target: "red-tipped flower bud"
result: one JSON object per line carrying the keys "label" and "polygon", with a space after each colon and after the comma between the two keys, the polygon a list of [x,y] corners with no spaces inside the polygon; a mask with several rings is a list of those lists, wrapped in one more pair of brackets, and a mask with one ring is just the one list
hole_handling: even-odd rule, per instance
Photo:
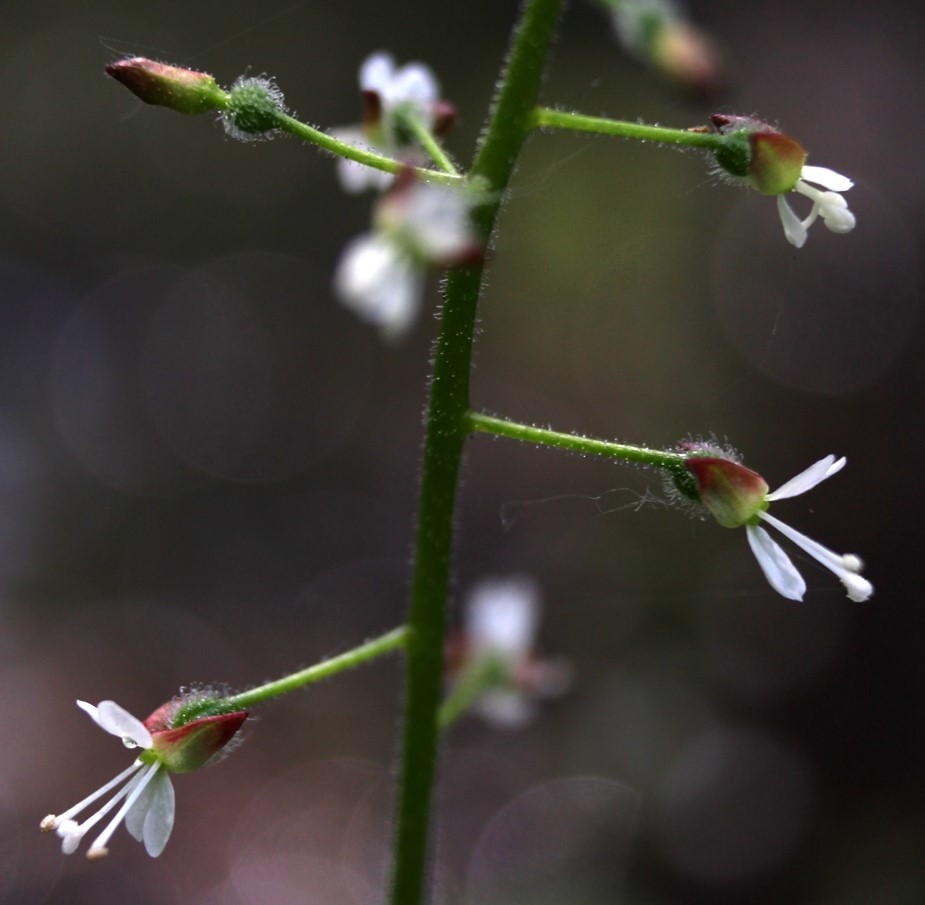
{"label": "red-tipped flower bud", "polygon": [[152,749],[169,771],[179,773],[190,772],[203,766],[219,753],[236,734],[248,716],[247,710],[196,719],[177,728],[167,728],[165,721],[169,704],[157,710],[145,721],[145,725],[152,734]]}
{"label": "red-tipped flower bud", "polygon": [[183,114],[196,115],[224,109],[228,96],[217,84],[214,78],[206,73],[164,64],[142,57],[132,57],[109,64],[106,68],[107,73],[125,86],[142,101],[149,104],[163,106]]}
{"label": "red-tipped flower bud", "polygon": [[717,162],[726,173],[745,180],[760,193],[768,195],[779,195],[792,190],[800,179],[808,153],[799,142],[762,121],[753,118],[724,114],[715,114],[710,117],[712,125],[720,134],[728,136],[729,142],[726,148],[716,153]]}
{"label": "red-tipped flower bud", "polygon": [[722,526],[732,528],[748,524],[762,511],[767,508],[768,485],[759,474],[734,461],[712,456],[694,456],[686,460],[685,465],[695,478],[700,500]]}

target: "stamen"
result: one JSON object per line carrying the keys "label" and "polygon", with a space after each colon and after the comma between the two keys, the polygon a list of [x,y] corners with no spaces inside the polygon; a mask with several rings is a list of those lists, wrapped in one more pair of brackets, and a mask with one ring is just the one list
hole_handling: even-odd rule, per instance
{"label": "stamen", "polygon": [[[41,828],[45,831],[57,828],[61,822],[78,814],[89,805],[118,785],[142,766],[141,760],[136,760],[132,765],[114,778],[78,803],[59,815],[50,815],[42,821]],[[46,829],[45,825],[49,818],[54,819],[54,824]]]}
{"label": "stamen", "polygon": [[[137,781],[129,784],[132,788],[125,802],[100,835],[92,844],[87,853],[87,857],[92,860],[102,857],[106,854],[106,844],[118,826],[135,803],[161,766],[161,762],[155,762],[149,766],[137,777]],[[125,787],[113,801],[122,796],[129,786]]]}

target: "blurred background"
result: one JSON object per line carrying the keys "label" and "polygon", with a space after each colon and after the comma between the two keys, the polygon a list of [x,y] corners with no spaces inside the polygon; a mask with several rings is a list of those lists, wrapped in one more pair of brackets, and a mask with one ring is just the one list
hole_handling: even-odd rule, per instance
{"label": "blurred background", "polygon": [[[500,733],[471,717],[452,730],[442,762],[436,864],[439,903],[586,905],[696,903],[918,903],[925,900],[922,625],[915,556],[921,555],[922,321],[924,14],[907,4],[692,3],[692,12],[729,55],[729,88],[715,105],[678,98],[623,56],[600,9],[574,1],[564,16],[542,99],[550,105],[686,128],[718,109],[774,120],[808,147],[812,162],[849,174],[858,228],[846,237],[815,227],[801,252],[785,242],[772,199],[714,182],[699,156],[590,136],[538,135],[524,150],[488,270],[472,392],[476,406],[526,422],[657,446],[708,434],[729,440],[774,487],[829,452],[849,457],[847,470],[778,514],[824,544],[863,555],[877,595],[853,605],[829,573],[798,559],[811,587],[803,605],[783,600],[768,588],[741,535],[669,509],[657,474],[481,437],[470,443],[460,498],[453,612],[483,577],[529,574],[544,590],[543,651],[574,664],[575,687],[524,730]],[[324,128],[358,121],[357,66],[374,49],[431,62],[461,115],[448,147],[467,163],[482,123],[518,4],[485,0],[465,4],[334,2],[7,0],[0,11],[4,127],[0,150],[0,719],[0,901],[7,903],[355,904],[379,901],[388,835],[401,672],[392,658],[264,707],[235,756],[194,776],[178,776],[176,833],[157,862],[120,829],[104,862],[65,857],[37,825],[46,812],[60,812],[126,766],[126,753],[73,705],[112,697],[140,717],[190,683],[248,686],[346,649],[401,622],[408,581],[422,421],[438,284],[430,280],[428,310],[407,342],[389,348],[334,300],[330,279],[342,246],[368,225],[370,199],[343,197],[330,160],[292,139],[241,145],[212,122],[143,106],[102,72],[106,62],[135,53],[207,70],[226,86],[242,72],[274,75],[296,113]]]}

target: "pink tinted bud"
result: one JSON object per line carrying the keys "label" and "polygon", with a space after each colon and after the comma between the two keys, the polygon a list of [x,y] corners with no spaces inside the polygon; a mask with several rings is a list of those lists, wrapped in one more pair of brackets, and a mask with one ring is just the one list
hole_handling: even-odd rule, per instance
{"label": "pink tinted bud", "polygon": [[125,86],[142,101],[149,104],[163,106],[183,114],[196,115],[223,109],[227,101],[227,95],[209,74],[164,64],[142,57],[132,57],[111,63],[106,68],[107,73]]}
{"label": "pink tinted bud", "polygon": [[205,765],[231,741],[248,717],[248,711],[240,711],[195,719],[177,728],[169,728],[169,719],[171,712],[175,712],[175,702],[168,702],[149,716],[145,723],[152,736],[152,749],[170,771],[180,773],[193,771]]}
{"label": "pink tinted bud", "polygon": [[760,512],[767,508],[768,485],[760,475],[736,462],[714,456],[694,456],[685,460],[685,465],[695,479],[700,500],[723,527],[739,527],[748,523]]}

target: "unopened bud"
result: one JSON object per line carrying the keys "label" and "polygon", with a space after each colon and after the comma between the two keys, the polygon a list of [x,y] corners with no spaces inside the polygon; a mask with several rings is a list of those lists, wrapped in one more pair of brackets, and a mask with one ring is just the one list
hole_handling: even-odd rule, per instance
{"label": "unopened bud", "polygon": [[164,64],[142,57],[132,57],[108,64],[105,71],[126,87],[142,101],[149,104],[163,106],[183,114],[196,115],[224,109],[229,97],[217,84],[214,78],[206,73]]}

